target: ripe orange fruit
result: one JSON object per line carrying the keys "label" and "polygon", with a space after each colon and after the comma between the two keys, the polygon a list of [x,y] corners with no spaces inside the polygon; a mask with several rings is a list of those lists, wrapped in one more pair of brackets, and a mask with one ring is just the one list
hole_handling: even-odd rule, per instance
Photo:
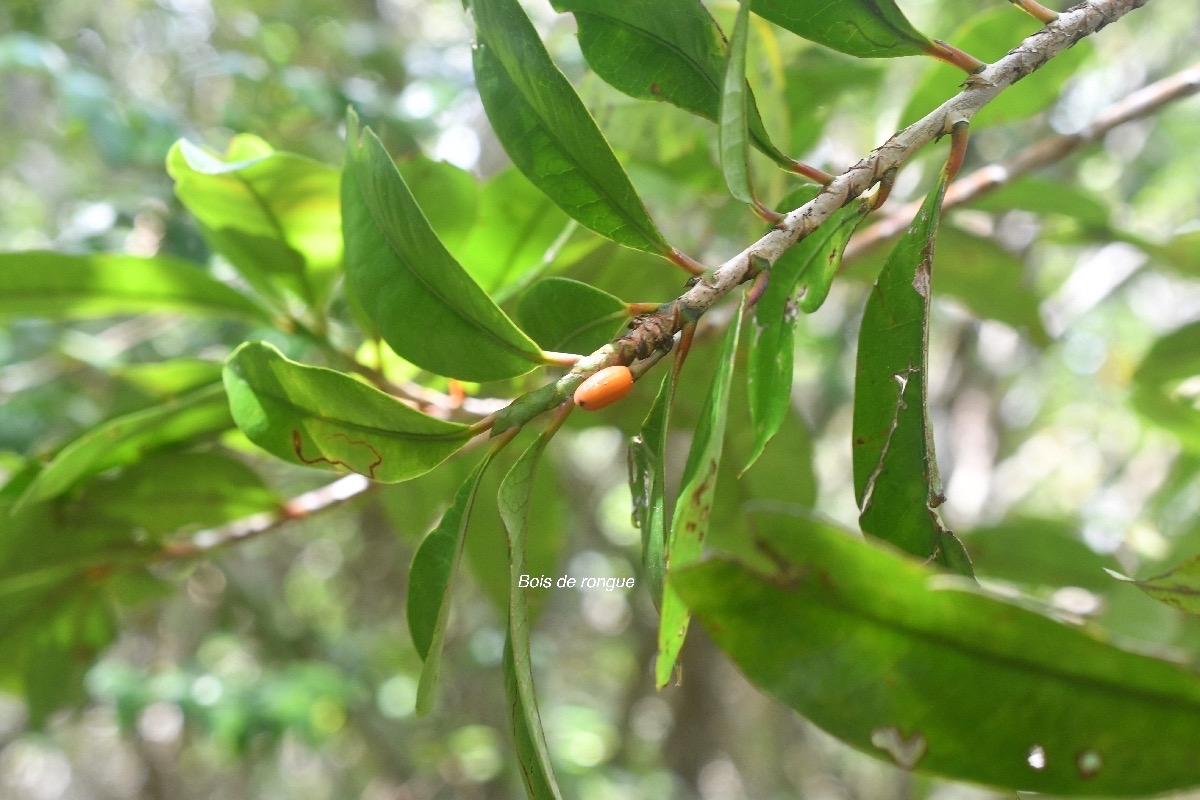
{"label": "ripe orange fruit", "polygon": [[592,375],[579,385],[574,394],[574,400],[577,406],[588,411],[598,410],[624,397],[633,386],[633,375],[627,366],[619,365],[602,369]]}

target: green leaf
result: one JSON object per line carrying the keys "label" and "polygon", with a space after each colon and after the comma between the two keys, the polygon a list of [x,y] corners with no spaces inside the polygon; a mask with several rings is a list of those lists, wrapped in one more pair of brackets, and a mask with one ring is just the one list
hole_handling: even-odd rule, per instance
{"label": "green leaf", "polygon": [[1165,604],[1194,615],[1200,615],[1200,556],[1189,559],[1163,574],[1147,579],[1134,581],[1135,585],[1149,596]]}
{"label": "green leaf", "polygon": [[1200,374],[1200,358],[1197,354],[1200,343],[1200,323],[1190,323],[1155,341],[1133,375],[1134,387],[1130,400],[1133,406],[1146,420],[1171,432],[1179,438],[1181,444],[1193,452],[1200,452],[1200,408],[1194,390],[1187,389],[1191,379]]}
{"label": "green leaf", "polygon": [[20,619],[20,630],[6,630],[8,620],[0,619],[0,642],[11,656],[0,670],[0,680],[5,672],[18,672],[29,717],[27,722],[32,729],[40,729],[53,711],[85,702],[84,677],[101,651],[115,640],[118,629],[114,611],[99,585],[85,576],[78,576],[74,587],[67,581],[55,591],[43,592],[36,607]]}
{"label": "green leaf", "polygon": [[347,148],[342,187],[348,286],[392,350],[418,366],[444,376],[476,381],[498,380],[526,373],[542,361],[540,349],[518,329],[453,258],[438,239],[383,146],[370,129],[359,130],[358,119],[351,110],[347,120]]}
{"label": "green leaf", "polygon": [[159,361],[120,365],[109,368],[111,374],[150,396],[164,400],[221,381],[223,362],[191,358],[179,358]]}
{"label": "green leaf", "polygon": [[1034,586],[1076,586],[1098,592],[1110,587],[1111,580],[1104,570],[1118,567],[1113,557],[1094,552],[1077,534],[1077,526],[1065,520],[1019,517],[995,525],[971,530],[963,536],[978,575]]}
{"label": "green leaf", "polygon": [[1088,630],[1057,623],[1023,607],[982,594],[966,582],[937,575],[886,548],[867,545],[829,527],[760,514],[765,542],[777,553],[779,572],[764,574],[726,560],[713,560],[672,575],[671,582],[718,644],[752,682],[852,746],[908,768],[1013,791],[1092,796],[1146,794],[1200,784],[1200,763],[1194,758],[1196,729],[1200,724],[1200,679],[1186,667],[1114,647]]}
{"label": "green leaf", "polygon": [[[709,515],[713,502],[724,441],[730,388],[744,308],[736,313],[728,328],[717,366],[693,440],[681,479],[681,489],[676,503],[666,548],[667,576],[700,558],[708,529]],[[664,589],[655,671],[657,688],[663,688],[670,680],[687,631],[689,616],[688,607],[668,582]]]}
{"label": "green leaf", "polygon": [[452,503],[436,526],[423,541],[415,554],[410,569],[407,605],[407,621],[414,646],[424,663],[419,682],[416,706],[418,714],[424,715],[432,708],[435,698],[449,613],[451,594],[476,493],[483,474],[494,453],[490,449],[458,490]]}
{"label": "green leaf", "polygon": [[499,301],[503,301],[553,263],[569,263],[605,241],[589,233],[580,237],[570,236],[580,227],[541,192],[518,170],[510,168],[493,176],[484,184],[472,228],[466,240],[456,254],[465,267],[481,286]]}
{"label": "green leaf", "polygon": [[1086,226],[1103,228],[1108,225],[1110,215],[1108,206],[1102,198],[1081,186],[1035,175],[1028,175],[984,194],[970,202],[970,208],[989,211],[1006,211],[1012,209],[1019,209],[1043,215],[1064,215],[1075,219]]}
{"label": "green leaf", "polygon": [[1135,371],[1133,378],[1134,382],[1147,386],[1158,387],[1164,384],[1180,382],[1200,374],[1200,322],[1194,322],[1175,330],[1155,341]]}
{"label": "green leaf", "polygon": [[407,480],[431,470],[463,446],[473,433],[468,426],[441,420],[422,414],[383,392],[345,374],[329,369],[303,365],[285,358],[275,347],[263,342],[247,342],[231,355],[225,370],[225,384],[234,421],[253,443],[287,462],[344,472],[353,471],[385,483]]}
{"label": "green leaf", "polygon": [[915,55],[928,52],[933,46],[931,41],[912,26],[892,0],[841,0],[833,4],[826,0],[753,0],[752,9],[756,14],[804,38],[851,55],[870,58]]}
{"label": "green leaf", "polygon": [[666,448],[671,405],[675,390],[675,371],[667,371],[637,436],[631,438],[629,445],[629,481],[632,499],[634,525],[640,529],[642,541],[642,563],[651,596],[656,606],[661,608],[666,564],[665,498]]}
{"label": "green leaf", "polygon": [[748,373],[749,406],[755,439],[746,470],[758,459],[786,416],[791,401],[796,307],[808,313],[817,310],[827,297],[832,282],[838,271],[847,242],[868,211],[866,204],[853,203],[840,209],[820,227],[783,254],[771,268],[768,285],[755,307],[755,324],[750,347]]}
{"label": "green leaf", "polygon": [[524,328],[544,350],[583,354],[591,353],[610,340],[629,315],[626,304],[615,296],[582,282],[560,277],[549,277],[534,284],[522,296],[517,307],[517,316]]}
{"label": "green leaf", "polygon": [[497,498],[499,511],[507,534],[509,548],[510,584],[507,639],[505,650],[505,685],[523,779],[530,798],[561,798],[552,767],[538,708],[533,680],[530,650],[529,618],[525,588],[519,586],[520,578],[527,574],[527,539],[534,474],[545,447],[565,417],[558,417],[520,457],[501,483]]}
{"label": "green leaf", "polygon": [[[561,12],[573,12],[577,23],[580,47],[590,67],[605,81],[623,93],[642,100],[665,101],[713,122],[719,119],[722,81],[727,55],[727,46],[719,27],[703,5],[692,0],[628,0],[618,3],[601,0],[555,0],[554,7]],[[751,142],[776,163],[786,168],[792,161],[770,142],[749,87],[745,87]]]}
{"label": "green leaf", "polygon": [[196,265],[166,256],[145,257],[113,254],[81,255],[39,251],[0,253],[0,318],[44,317],[62,319],[102,317],[127,314],[176,312],[208,316],[235,317],[257,320],[270,319],[270,314],[263,307],[234,289],[219,282]]}
{"label": "green leaf", "polygon": [[422,155],[418,155],[396,162],[396,167],[418,206],[441,242],[454,254],[474,229],[479,199],[482,190],[474,176],[469,172],[445,161],[435,161]]}
{"label": "green leaf", "polygon": [[167,452],[141,461],[126,469],[116,479],[91,482],[76,505],[63,512],[69,518],[86,514],[105,526],[126,530],[137,530],[154,537],[178,531],[214,526],[254,514],[278,509],[283,500],[265,485],[257,473],[235,458],[216,452]]}
{"label": "green leaf", "polygon": [[334,168],[297,154],[273,151],[269,144],[255,136],[244,134],[234,137],[222,158],[188,141],[178,140],[167,155],[167,171],[175,181],[176,196],[197,219],[210,245],[228,259],[251,285],[267,296],[282,299],[289,293],[313,305],[323,302],[342,265],[343,248],[340,225],[339,172]]}
{"label": "green leaf", "polygon": [[998,320],[1025,334],[1035,344],[1043,348],[1051,341],[1038,311],[1042,299],[1032,287],[1022,259],[1006,250],[993,240],[973,235],[954,226],[945,226],[938,235],[939,262],[938,289],[941,296],[958,299],[979,318]]}
{"label": "green leaf", "polygon": [[[1022,121],[1050,107],[1061,97],[1063,84],[1075,74],[1091,52],[1091,41],[1083,40],[1057,56],[1038,70],[1037,79],[1020,82],[1009,88],[972,118],[971,127],[973,131],[989,126]],[[974,14],[949,39],[959,48],[987,62],[992,62],[1001,58],[1014,46],[1041,27],[1041,23],[1026,14],[1015,14],[1005,5]],[[928,67],[922,80],[918,82],[901,116],[901,125],[906,126],[926,115],[955,93],[962,82],[962,70],[944,63],[933,63]]]}
{"label": "green leaf", "polygon": [[477,43],[473,53],[477,87],[494,131],[516,166],[561,209],[585,226],[614,241],[646,252],[666,254],[670,249],[650,217],[616,157],[569,82],[552,61],[529,20],[516,0],[471,0],[477,29]]}
{"label": "green leaf", "polygon": [[748,33],[749,0],[740,0],[723,78],[718,129],[718,148],[723,175],[730,192],[735,199],[753,205],[757,204],[750,176],[747,131],[747,88],[745,76]]}
{"label": "green leaf", "polygon": [[173,400],[104,422],[74,440],[59,451],[28,486],[19,501],[21,505],[44,501],[62,494],[83,479],[111,468],[137,462],[151,451],[217,434],[233,426],[225,396],[220,385],[210,385]]}
{"label": "green leaf", "polygon": [[853,459],[855,492],[862,531],[885,540],[922,559],[932,558],[949,567],[971,574],[961,543],[942,526],[935,509],[942,501],[926,396],[929,312],[935,236],[947,180],[943,170],[911,226],[896,245],[868,299],[860,331],[857,360],[853,428]]}

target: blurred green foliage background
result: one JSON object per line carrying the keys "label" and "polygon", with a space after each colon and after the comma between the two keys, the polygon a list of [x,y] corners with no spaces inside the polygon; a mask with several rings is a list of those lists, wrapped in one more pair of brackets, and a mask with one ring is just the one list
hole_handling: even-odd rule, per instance
{"label": "blurred green foliage background", "polygon": [[[1077,156],[951,215],[938,257],[950,298],[936,304],[930,387],[950,526],[961,533],[988,585],[1020,587],[1060,612],[1081,616],[1146,645],[1200,654],[1200,626],[1103,573],[1102,568],[1145,577],[1200,552],[1200,438],[1195,385],[1177,381],[1169,398],[1184,414],[1182,428],[1134,373],[1155,340],[1200,318],[1200,131],[1194,99],[1121,127]],[[21,700],[0,694],[0,796],[23,800],[69,798],[505,798],[522,796],[507,737],[499,670],[503,635],[504,539],[489,501],[473,523],[469,548],[475,578],[458,597],[440,705],[426,720],[412,716],[419,662],[405,631],[402,599],[410,555],[470,466],[464,462],[247,541],[200,563],[161,563],[120,612],[121,636],[87,672],[80,712],[54,715],[44,732],[31,731]],[[169,253],[205,263],[211,257],[194,221],[181,211],[162,162],[180,136],[222,150],[235,133],[254,133],[281,149],[340,164],[344,110],[353,104],[399,160],[424,154],[488,179],[506,166],[472,90],[470,20],[452,0],[186,0],[9,1],[0,8],[0,248]],[[548,591],[533,643],[544,715],[567,795],[584,800],[640,798],[985,798],[989,793],[912,776],[848,750],[752,689],[697,630],[685,651],[683,684],[655,694],[649,672],[657,618],[645,593]],[[251,332],[241,323],[153,315],[70,324],[20,319],[0,330],[0,472],[10,472],[137,403],[115,369],[180,356],[222,357]],[[757,20],[751,43],[752,80],[769,130],[794,155],[836,173],[955,91],[959,76],[926,60],[855,61],[796,40]],[[586,72],[567,17],[538,2],[527,5],[557,58],[583,94],[671,242],[713,264],[753,240],[762,224],[727,197],[714,156],[713,129],[676,109],[625,99]],[[853,526],[849,441],[854,331],[879,252],[862,254],[797,339],[796,421],[744,480],[728,476],[719,495],[717,546],[745,547],[739,505],[772,485]],[[1200,7],[1157,0],[1007,93],[974,136],[966,170],[997,162],[1042,137],[1076,130],[1131,90],[1186,66],[1200,45]],[[551,449],[553,471],[543,470],[534,530],[546,575],[637,576],[639,535],[630,525],[623,448],[651,397],[643,386],[619,409],[572,423]],[[683,281],[673,267],[574,231],[572,258],[554,268],[637,302],[673,298]],[[911,0],[902,5],[922,30],[993,59],[1037,27],[1008,5]],[[252,466],[285,498],[321,484],[319,477],[263,459]],[[891,204],[925,192],[941,150],[902,171]],[[677,415],[680,459],[703,392],[682,391]],[[780,199],[792,185],[764,161],[755,161],[763,198]],[[684,376],[702,386],[715,348],[704,341]],[[736,4],[716,2],[711,10],[727,24]]]}

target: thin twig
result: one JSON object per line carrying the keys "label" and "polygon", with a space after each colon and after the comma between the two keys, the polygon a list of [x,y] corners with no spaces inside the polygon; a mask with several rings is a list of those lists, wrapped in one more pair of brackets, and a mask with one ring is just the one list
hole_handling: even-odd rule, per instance
{"label": "thin twig", "polygon": [[[1200,63],[1142,88],[1101,111],[1090,124],[1075,133],[1050,137],[1026,147],[1006,162],[984,167],[958,180],[949,187],[943,205],[947,209],[967,203],[1012,182],[1016,179],[1035,170],[1062,160],[1084,147],[1099,140],[1115,127],[1151,115],[1167,104],[1200,93]],[[904,231],[912,221],[921,205],[919,200],[902,207],[865,229],[851,241],[844,254],[845,263]]]}

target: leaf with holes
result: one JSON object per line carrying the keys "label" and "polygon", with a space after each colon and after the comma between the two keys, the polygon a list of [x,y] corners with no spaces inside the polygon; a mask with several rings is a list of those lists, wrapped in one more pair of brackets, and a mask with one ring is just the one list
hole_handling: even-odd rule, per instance
{"label": "leaf with holes", "polygon": [[663,255],[671,251],[647,212],[625,172],[568,80],[553,62],[517,0],[471,0],[477,31],[477,44],[473,53],[477,88],[494,131],[515,165],[567,214],[603,236],[633,248]]}
{"label": "leaf with holes", "polygon": [[291,463],[344,472],[357,472],[378,481],[391,483],[407,480],[431,470],[463,446],[474,435],[468,426],[433,418],[348,375],[330,369],[303,365],[285,358],[276,348],[264,342],[246,342],[231,355],[223,375],[234,421],[252,442],[278,457]]}
{"label": "leaf with holes", "polygon": [[394,352],[418,366],[441,375],[475,381],[498,380],[524,374],[542,362],[541,350],[505,315],[441,244],[387,152],[371,130],[359,130],[357,117],[351,111],[347,120],[347,148],[342,187],[348,287]]}
{"label": "leaf with holes", "polygon": [[1118,648],[1087,629],[1056,622],[1023,606],[986,595],[962,578],[933,573],[887,546],[869,544],[822,524],[779,515],[756,514],[756,528],[779,564],[775,570],[758,571],[724,558],[711,560],[673,574],[670,581],[717,643],[753,683],[852,746],[906,768],[1007,790],[1088,796],[1143,795],[1200,784],[1195,732],[1200,726],[1200,677],[1188,667]]}
{"label": "leaf with holes", "polygon": [[[723,447],[730,389],[744,309],[740,308],[730,323],[718,362],[692,442],[681,480],[681,486],[668,535],[665,560],[667,576],[699,558],[703,550]],[[660,689],[669,682],[686,635],[689,618],[688,607],[668,582],[664,588],[658,640],[658,652],[655,669],[656,684]]]}
{"label": "leaf with holes", "polygon": [[970,575],[970,564],[960,542],[941,525],[936,509],[942,499],[926,399],[929,310],[935,235],[947,181],[943,170],[914,221],[894,249],[869,296],[860,329],[856,373],[853,428],[854,483],[862,531],[885,540],[922,559],[933,558],[949,568]]}

